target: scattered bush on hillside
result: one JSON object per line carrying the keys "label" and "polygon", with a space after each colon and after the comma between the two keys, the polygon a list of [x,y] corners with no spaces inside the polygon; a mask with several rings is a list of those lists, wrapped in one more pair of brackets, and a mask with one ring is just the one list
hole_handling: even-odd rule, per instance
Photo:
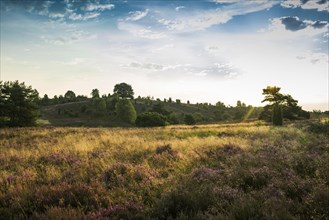
{"label": "scattered bush on hillside", "polygon": [[180,123],[179,116],[179,115],[173,113],[172,112],[169,116],[168,120],[170,124],[175,125],[175,124],[179,124]]}
{"label": "scattered bush on hillside", "polygon": [[190,125],[192,125],[196,124],[196,121],[193,115],[191,114],[186,114],[184,118],[184,120],[185,124]]}
{"label": "scattered bush on hillside", "polygon": [[138,127],[148,127],[165,126],[166,124],[166,117],[161,114],[160,114],[156,112],[146,112],[144,113],[143,113],[137,117],[136,122],[135,122]]}

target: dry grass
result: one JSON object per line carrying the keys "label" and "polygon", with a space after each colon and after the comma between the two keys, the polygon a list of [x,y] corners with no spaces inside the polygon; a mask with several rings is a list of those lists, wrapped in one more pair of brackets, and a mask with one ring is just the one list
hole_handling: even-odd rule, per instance
{"label": "dry grass", "polygon": [[[241,218],[256,215],[256,218],[289,218],[312,217],[317,218],[328,217],[328,212],[321,208],[329,202],[325,197],[328,193],[329,145],[328,137],[321,134],[312,134],[301,128],[289,127],[275,128],[259,123],[247,123],[243,124],[220,124],[189,126],[170,126],[163,128],[142,129],[100,128],[21,128],[0,130],[0,214],[0,218],[38,218],[43,219],[69,215],[73,218],[118,218],[129,219],[133,217],[146,218],[194,218],[198,219],[219,218]],[[247,207],[245,203],[254,204],[254,208]],[[290,175],[290,182],[286,183],[286,176]],[[269,208],[272,203],[277,205],[273,209]],[[284,188],[291,183],[290,189]],[[302,185],[295,186],[295,182]]]}

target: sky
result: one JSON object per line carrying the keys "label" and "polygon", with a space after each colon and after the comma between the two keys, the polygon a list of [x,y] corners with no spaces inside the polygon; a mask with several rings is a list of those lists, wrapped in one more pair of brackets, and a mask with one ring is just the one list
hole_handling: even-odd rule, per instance
{"label": "sky", "polygon": [[151,96],[162,99],[167,98],[180,99],[185,103],[188,99],[191,103],[204,102],[215,103],[219,101],[235,107],[237,100],[256,106],[264,106],[262,89],[269,85],[281,87],[281,93],[292,95],[307,110],[329,110],[329,97],[328,20],[329,2],[325,0],[161,0],[46,0],[1,0],[1,7],[1,58],[1,80],[6,81],[18,80],[37,89],[42,97],[45,93],[50,97],[72,90],[77,94],[90,95],[91,89],[98,88],[101,94],[112,93],[115,84],[125,82],[132,85],[136,96]]}

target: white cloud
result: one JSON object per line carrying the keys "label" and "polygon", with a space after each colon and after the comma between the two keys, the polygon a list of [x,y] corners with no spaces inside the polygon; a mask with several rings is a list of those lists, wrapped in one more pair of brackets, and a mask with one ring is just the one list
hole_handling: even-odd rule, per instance
{"label": "white cloud", "polygon": [[199,66],[190,64],[168,64],[148,63],[144,63],[135,61],[126,65],[122,65],[122,67],[127,68],[142,69],[155,72],[164,72],[168,75],[173,73],[180,73],[180,77],[189,76],[206,77],[225,78],[227,79],[235,77],[238,75],[239,70],[231,64],[227,63],[215,63],[211,64],[211,63]]}
{"label": "white cloud", "polygon": [[218,8],[199,12],[195,13],[191,13],[190,15],[173,19],[164,18],[158,19],[159,23],[167,27],[167,29],[175,31],[190,31],[203,30],[210,27],[214,25],[223,24],[227,22],[237,15],[242,15],[263,10],[271,8],[271,7],[279,2],[274,1],[270,1],[236,1],[236,3]]}
{"label": "white cloud", "polygon": [[134,35],[135,36],[142,38],[151,39],[158,39],[165,38],[166,36],[164,33],[151,30],[152,29],[148,28],[138,25],[119,21],[117,25],[118,29],[126,31]]}
{"label": "white cloud", "polygon": [[68,18],[75,21],[80,20],[78,21],[83,21],[95,18],[101,15],[99,12],[89,12],[91,13],[79,14],[74,13],[70,14]]}
{"label": "white cloud", "polygon": [[98,10],[96,11],[100,10],[98,11],[110,10],[114,8],[116,6],[112,4],[93,4],[89,3],[91,4],[87,4],[84,9],[84,10],[89,11],[93,11]]}
{"label": "white cloud", "polygon": [[312,0],[304,2],[300,0],[286,0],[281,3],[282,8],[283,7],[288,8],[295,8],[300,7],[303,9],[315,9],[319,11],[329,11],[329,6],[327,1],[316,0]]}
{"label": "white cloud", "polygon": [[306,25],[301,29],[294,31],[289,30],[282,22],[282,18],[286,18],[284,17],[280,18],[275,18],[271,20],[271,23],[268,29],[264,29],[260,31],[267,35],[269,38],[279,40],[286,40],[293,39],[297,40],[305,37],[309,38],[322,34],[327,33],[328,24],[325,25],[321,28],[315,28],[314,26],[317,22],[305,20],[306,21],[299,21]]}
{"label": "white cloud", "polygon": [[66,45],[82,41],[93,39],[97,37],[98,36],[87,31],[85,31],[78,29],[76,25],[64,23],[65,22],[53,21],[49,21],[41,24],[39,27],[40,30],[46,30],[43,35],[40,36],[39,39],[41,38],[44,42],[48,44],[61,45]]}
{"label": "white cloud", "polygon": [[149,9],[144,10],[146,11],[137,11],[128,13],[131,15],[125,19],[127,20],[125,21],[137,21],[145,17],[145,15],[146,17],[149,11]]}
{"label": "white cloud", "polygon": [[181,10],[181,9],[185,9],[187,7],[183,6],[179,6],[174,9],[177,11],[177,12]]}

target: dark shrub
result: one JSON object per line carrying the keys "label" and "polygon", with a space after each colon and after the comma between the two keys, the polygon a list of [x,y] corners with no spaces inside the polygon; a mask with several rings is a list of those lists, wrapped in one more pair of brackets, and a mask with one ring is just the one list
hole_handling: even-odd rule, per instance
{"label": "dark shrub", "polygon": [[166,117],[161,114],[160,114],[156,112],[146,112],[144,113],[143,113],[137,117],[136,122],[135,122],[138,127],[148,127],[165,126],[166,124]]}
{"label": "dark shrub", "polygon": [[186,114],[184,118],[184,120],[185,124],[190,125],[192,125],[196,124],[196,121],[193,115],[191,114]]}
{"label": "dark shrub", "polygon": [[328,134],[329,136],[329,121],[323,123],[319,122],[311,123],[309,126],[309,131],[315,133]]}
{"label": "dark shrub", "polygon": [[158,154],[162,154],[162,153],[166,152],[170,154],[173,154],[174,152],[172,149],[171,144],[167,144],[167,145],[157,147],[156,149],[156,153]]}

